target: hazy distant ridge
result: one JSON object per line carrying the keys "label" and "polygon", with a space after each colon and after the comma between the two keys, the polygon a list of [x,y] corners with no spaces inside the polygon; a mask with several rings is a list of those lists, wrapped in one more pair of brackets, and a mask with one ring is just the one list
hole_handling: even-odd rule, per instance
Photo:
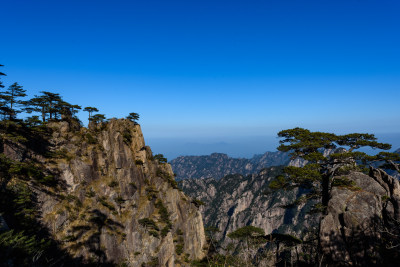
{"label": "hazy distant ridge", "polygon": [[256,155],[250,159],[242,158],[234,158],[222,153],[214,153],[210,155],[200,156],[181,156],[171,161],[170,163],[174,172],[177,176],[177,179],[183,179],[188,178],[193,179],[204,178],[208,178],[212,177],[216,179],[220,179],[226,175],[238,173],[245,175],[258,172],[262,169],[267,167],[283,165],[287,165],[290,161],[288,153],[278,152],[267,152],[261,155]]}

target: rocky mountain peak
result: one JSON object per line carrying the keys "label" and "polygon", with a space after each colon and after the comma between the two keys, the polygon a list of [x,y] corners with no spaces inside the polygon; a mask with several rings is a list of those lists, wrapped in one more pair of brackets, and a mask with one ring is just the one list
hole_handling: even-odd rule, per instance
{"label": "rocky mountain peak", "polygon": [[126,119],[112,119],[105,123],[92,124],[89,128],[80,127],[65,121],[48,123],[49,134],[46,138],[49,145],[48,150],[43,156],[26,147],[5,142],[3,149],[5,155],[16,160],[27,161],[35,159],[58,184],[50,188],[37,187],[33,190],[39,202],[41,223],[45,225],[50,234],[75,261],[84,263],[97,262],[101,264],[111,263],[138,266],[149,264],[160,266],[187,266],[191,260],[202,258],[204,253],[205,238],[201,214],[196,206],[178,188],[170,165],[154,159],[150,147],[146,146],[140,126]]}

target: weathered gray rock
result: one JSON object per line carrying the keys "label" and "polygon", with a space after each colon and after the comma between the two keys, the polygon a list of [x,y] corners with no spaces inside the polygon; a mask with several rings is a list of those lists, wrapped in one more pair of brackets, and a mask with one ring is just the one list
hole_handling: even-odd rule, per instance
{"label": "weathered gray rock", "polygon": [[399,184],[398,180],[388,175],[382,170],[371,168],[369,175],[358,172],[352,172],[345,177],[354,182],[354,186],[348,187],[333,187],[331,191],[331,197],[328,205],[327,214],[322,218],[320,229],[320,240],[322,250],[326,259],[334,265],[347,266],[380,266],[382,263],[379,247],[383,245],[382,234],[388,219],[398,220],[399,202],[400,197]]}
{"label": "weathered gray rock", "polygon": [[[59,182],[58,187],[47,190],[36,189],[44,223],[56,240],[62,241],[63,246],[73,257],[81,257],[88,262],[112,262],[117,264],[124,263],[130,266],[140,266],[144,263],[157,262],[159,266],[189,266],[188,260],[199,259],[204,256],[203,247],[205,243],[205,238],[201,214],[196,206],[176,187],[171,166],[160,163],[153,159],[151,149],[145,145],[140,126],[128,120],[113,120],[86,128],[72,129],[67,122],[48,123],[53,130],[52,135],[49,139],[50,148],[56,157],[48,158],[37,156],[49,174],[54,175]],[[24,154],[10,149],[4,151],[20,161]],[[154,225],[150,226],[140,223],[141,219],[153,220]],[[178,243],[183,246],[183,252],[178,255],[175,250]],[[163,213],[162,208],[166,209],[167,217]]]}
{"label": "weathered gray rock", "polygon": [[268,186],[269,184],[282,169],[278,167],[273,167],[262,170],[259,174],[255,174],[246,176],[240,175],[229,175],[219,180],[210,178],[206,179],[185,179],[180,182],[181,187],[186,194],[205,203],[201,208],[206,226],[216,226],[221,232],[215,236],[219,239],[225,240],[228,233],[246,225],[252,225],[264,229],[265,233],[268,234],[275,232],[290,234],[301,237],[306,232],[317,226],[319,216],[307,214],[313,203],[307,203],[294,206],[290,209],[283,206],[293,203],[299,195],[299,190],[287,191],[271,191]]}

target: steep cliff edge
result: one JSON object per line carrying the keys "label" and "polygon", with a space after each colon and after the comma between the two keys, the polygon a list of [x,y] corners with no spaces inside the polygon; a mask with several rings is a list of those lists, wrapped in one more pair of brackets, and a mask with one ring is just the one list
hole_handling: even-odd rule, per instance
{"label": "steep cliff edge", "polygon": [[201,214],[196,206],[177,188],[171,168],[169,164],[161,163],[154,159],[150,148],[145,145],[140,126],[128,120],[113,120],[106,123],[101,123],[88,128],[71,127],[67,121],[50,123],[47,126],[52,129],[51,135],[48,139],[49,145],[48,156],[37,155],[26,146],[11,146],[5,141],[2,153],[16,161],[34,160],[44,166],[44,172],[57,181],[58,186],[49,188],[33,187],[41,210],[40,220],[48,229],[53,239],[59,241],[61,245],[71,256],[84,262],[123,264],[130,266],[187,266],[191,260],[202,258],[205,239]]}

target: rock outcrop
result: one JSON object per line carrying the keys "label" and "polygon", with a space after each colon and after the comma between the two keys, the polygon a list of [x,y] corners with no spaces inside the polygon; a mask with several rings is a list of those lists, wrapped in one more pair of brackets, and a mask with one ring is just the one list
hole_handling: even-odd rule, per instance
{"label": "rock outcrop", "polygon": [[386,253],[397,253],[396,250],[391,251],[390,245],[394,248],[400,245],[399,238],[399,221],[400,194],[399,181],[395,178],[390,176],[380,169],[376,169],[371,167],[369,175],[359,172],[352,172],[344,177],[352,182],[352,186],[337,186],[332,188],[331,193],[331,197],[328,204],[327,213],[322,219],[320,229],[320,240],[322,251],[326,260],[335,266],[397,266],[398,263],[391,262],[390,258],[395,255],[382,255],[383,247]]}
{"label": "rock outcrop", "polygon": [[12,149],[5,144],[4,153],[15,160],[34,159],[42,164],[49,176],[53,176],[59,183],[58,187],[45,190],[35,188],[41,211],[41,221],[49,230],[54,239],[60,241],[69,254],[76,258],[81,258],[83,262],[88,262],[124,264],[128,266],[139,266],[148,264],[152,266],[188,266],[190,261],[204,257],[203,247],[205,240],[202,218],[200,211],[176,186],[171,166],[154,160],[150,148],[145,145],[140,126],[128,120],[117,120],[113,119],[106,123],[92,125],[88,128],[72,129],[68,122],[49,123],[48,127],[52,128],[52,135],[48,139],[51,156],[43,157],[25,148]]}

